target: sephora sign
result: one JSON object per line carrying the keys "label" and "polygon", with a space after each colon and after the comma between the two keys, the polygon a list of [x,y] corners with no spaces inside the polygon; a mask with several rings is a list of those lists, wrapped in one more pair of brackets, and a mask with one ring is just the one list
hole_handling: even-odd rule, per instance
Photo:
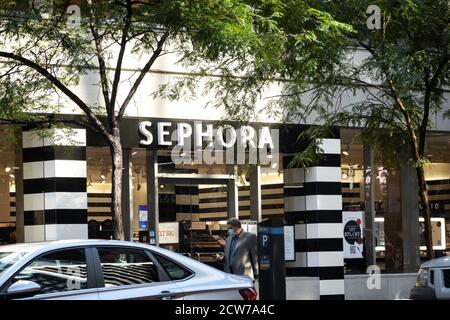
{"label": "sephora sign", "polygon": [[171,148],[172,161],[176,164],[259,164],[263,165],[278,164],[279,140],[279,130],[263,126],[256,127],[249,125],[244,125],[237,127],[229,125],[216,125],[198,121],[193,123],[179,122],[180,123],[141,121],[139,125],[139,132],[142,137],[139,145],[148,147]]}

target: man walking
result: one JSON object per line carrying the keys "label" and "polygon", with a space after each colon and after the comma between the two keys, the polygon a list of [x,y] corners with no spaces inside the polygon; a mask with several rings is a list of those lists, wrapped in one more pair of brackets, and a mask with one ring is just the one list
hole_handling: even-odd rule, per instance
{"label": "man walking", "polygon": [[252,233],[244,231],[241,227],[241,223],[238,219],[232,218],[227,221],[228,229],[228,237],[226,241],[220,238],[219,243],[225,247],[224,257],[218,259],[224,261],[224,271],[232,274],[249,276],[254,282],[258,275],[257,239],[256,235]]}

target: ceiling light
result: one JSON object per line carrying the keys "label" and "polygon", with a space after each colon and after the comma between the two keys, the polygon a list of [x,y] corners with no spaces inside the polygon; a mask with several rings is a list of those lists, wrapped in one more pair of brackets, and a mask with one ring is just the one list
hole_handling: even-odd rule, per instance
{"label": "ceiling light", "polygon": [[271,167],[274,169],[277,167],[277,163],[274,163],[274,165],[273,163]]}
{"label": "ceiling light", "polygon": [[348,177],[347,173],[343,173],[342,176],[343,179],[347,179]]}
{"label": "ceiling light", "polygon": [[106,180],[104,180],[100,183],[105,184],[106,182]]}
{"label": "ceiling light", "polygon": [[346,157],[347,155],[348,157],[349,153],[348,151],[342,151],[342,155],[343,153]]}
{"label": "ceiling light", "polygon": [[132,151],[132,156],[138,153],[136,152],[138,151],[134,151],[133,153]]}
{"label": "ceiling light", "polygon": [[14,174],[10,174],[10,177],[13,179],[15,179],[15,175]]}
{"label": "ceiling light", "polygon": [[5,172],[7,173],[11,172],[12,168],[8,166],[5,167]]}
{"label": "ceiling light", "polygon": [[105,180],[106,179],[106,175],[105,174],[101,174],[100,177],[101,179]]}

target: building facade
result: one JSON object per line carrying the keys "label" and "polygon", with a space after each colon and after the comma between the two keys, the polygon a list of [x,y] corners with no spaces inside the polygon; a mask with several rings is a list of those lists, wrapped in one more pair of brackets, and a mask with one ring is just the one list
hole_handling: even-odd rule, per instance
{"label": "building facade", "polygon": [[[322,140],[321,145],[324,154],[318,165],[310,168],[291,167],[291,159],[306,147],[306,142],[297,140],[298,135],[315,122],[313,118],[301,125],[271,118],[263,114],[247,125],[247,133],[243,135],[241,125],[228,120],[227,126],[233,128],[237,136],[223,136],[220,128],[226,115],[224,110],[204,108],[212,94],[190,101],[167,101],[153,98],[150,94],[162,84],[185,72],[169,54],[161,59],[142,84],[122,123],[122,144],[124,151],[124,168],[123,217],[127,239],[161,245],[217,267],[214,257],[221,249],[216,240],[226,235],[226,218],[236,217],[244,221],[244,229],[255,232],[255,224],[264,219],[281,216],[287,226],[293,226],[292,251],[286,261],[287,277],[311,277],[318,280],[321,299],[340,299],[344,297],[344,273],[365,273],[367,265],[376,265],[387,271],[407,271],[417,267],[420,258],[411,253],[421,249],[420,230],[411,228],[420,218],[420,208],[409,167],[391,168],[384,162],[383,155],[377,154],[356,140],[359,128],[336,128],[334,134]],[[43,134],[34,130],[4,127],[5,132],[17,138],[18,143],[4,148],[1,152],[0,219],[3,243],[47,241],[74,238],[111,238],[113,234],[111,206],[111,160],[109,147],[97,133],[82,128],[58,129]],[[450,249],[450,126],[436,114],[433,131],[427,140],[427,149],[433,161],[425,170],[433,214],[433,239],[436,250],[445,255]],[[95,102],[98,98],[97,74],[84,75],[75,91],[83,100]],[[69,101],[57,117],[79,117],[81,112]],[[125,58],[124,79],[138,69],[139,61]],[[185,138],[193,149],[172,154]],[[214,144],[218,137],[225,137],[219,149],[208,149],[211,136]],[[242,149],[237,146],[243,136],[247,138]],[[276,86],[268,91],[276,92]]]}

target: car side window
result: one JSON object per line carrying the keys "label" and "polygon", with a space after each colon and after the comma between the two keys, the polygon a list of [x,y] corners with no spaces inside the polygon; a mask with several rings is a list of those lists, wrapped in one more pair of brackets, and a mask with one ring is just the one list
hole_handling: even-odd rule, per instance
{"label": "car side window", "polygon": [[73,249],[54,252],[44,255],[36,259],[27,266],[13,278],[13,283],[20,280],[24,280],[33,281],[42,287],[40,294],[44,294],[79,290],[87,288],[87,264],[84,249]]}
{"label": "car side window", "polygon": [[104,279],[105,287],[110,287],[158,282],[159,280],[157,268],[143,250],[114,247],[97,247]]}
{"label": "car side window", "polygon": [[158,254],[152,253],[155,258],[162,266],[168,274],[171,279],[174,280],[181,280],[186,278],[193,274],[192,273],[192,272],[182,267],[176,263]]}

